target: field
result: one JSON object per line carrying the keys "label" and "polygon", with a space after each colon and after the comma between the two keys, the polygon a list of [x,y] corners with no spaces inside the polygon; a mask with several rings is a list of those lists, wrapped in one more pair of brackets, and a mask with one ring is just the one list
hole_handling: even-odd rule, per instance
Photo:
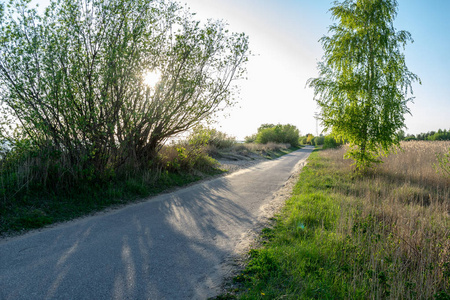
{"label": "field", "polygon": [[352,171],[351,162],[342,158],[346,149],[324,150],[312,154],[283,212],[274,221],[273,227],[264,229],[261,242],[262,246],[252,250],[247,268],[234,279],[228,294],[218,297],[248,299],[450,299],[450,179],[436,171],[436,153],[446,151],[450,146],[450,142],[407,142],[402,144],[403,151],[391,155],[366,176],[357,175]]}

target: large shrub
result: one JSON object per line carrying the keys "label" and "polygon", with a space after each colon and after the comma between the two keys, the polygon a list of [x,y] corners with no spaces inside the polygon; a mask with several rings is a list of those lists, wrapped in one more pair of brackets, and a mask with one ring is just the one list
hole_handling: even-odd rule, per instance
{"label": "large shrub", "polygon": [[339,146],[343,143],[338,142],[335,138],[329,135],[328,135],[324,137],[323,148],[323,149],[334,148],[340,147]]}
{"label": "large shrub", "polygon": [[321,135],[322,136],[318,136],[314,137],[313,142],[313,143],[315,146],[319,146],[324,144],[325,137]]}
{"label": "large shrub", "polygon": [[[23,140],[29,141],[34,155],[45,157],[45,161],[33,158],[22,167],[30,167],[36,173],[29,178],[42,178],[41,184],[50,182],[46,176],[47,165],[55,165],[55,179],[70,177],[74,180],[107,177],[117,171],[145,169],[156,159],[158,152],[168,139],[192,128],[218,111],[233,104],[231,95],[234,80],[243,73],[243,63],[247,60],[248,38],[243,34],[230,33],[222,21],[209,21],[203,24],[193,19],[193,14],[177,4],[163,0],[115,0],[105,1],[83,0],[52,0],[44,15],[39,15],[37,9],[30,9],[28,0],[12,0],[0,22],[0,141],[5,139],[15,144]],[[159,71],[159,81],[150,86],[144,80],[149,71]],[[15,124],[16,128],[8,128]]]}
{"label": "large shrub", "polygon": [[256,136],[255,142],[258,143],[266,144],[270,142],[277,143],[288,143],[294,147],[298,147],[299,143],[300,133],[296,126],[289,124],[284,125],[278,124],[279,125],[267,124],[263,124],[258,128],[258,132]]}

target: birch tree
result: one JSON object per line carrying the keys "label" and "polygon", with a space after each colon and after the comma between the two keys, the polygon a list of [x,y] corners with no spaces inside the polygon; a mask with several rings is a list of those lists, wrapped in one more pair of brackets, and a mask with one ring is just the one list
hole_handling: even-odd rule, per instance
{"label": "birch tree", "polygon": [[308,85],[314,89],[315,99],[321,110],[321,121],[326,131],[330,130],[335,137],[347,140],[351,146],[346,156],[355,160],[357,170],[366,170],[373,162],[378,162],[381,155],[386,155],[400,144],[396,133],[404,127],[405,114],[411,113],[407,105],[412,99],[412,83],[419,80],[418,76],[409,71],[405,62],[405,57],[402,51],[407,43],[412,41],[411,34],[405,30],[397,31],[393,23],[397,13],[398,3],[394,0],[345,0],[334,2],[334,6],[330,9],[333,19],[337,22],[329,27],[329,35],[321,38],[324,54],[322,61],[318,63],[319,77],[308,79]]}

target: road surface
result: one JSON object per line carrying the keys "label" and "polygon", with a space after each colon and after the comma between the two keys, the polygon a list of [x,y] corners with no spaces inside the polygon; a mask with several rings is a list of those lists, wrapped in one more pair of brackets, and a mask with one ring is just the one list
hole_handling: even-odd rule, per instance
{"label": "road surface", "polygon": [[0,299],[196,299],[205,299],[218,293],[222,281],[229,271],[223,264],[233,255],[246,233],[254,227],[262,210],[274,198],[274,194],[283,186],[298,164],[305,161],[313,147],[307,147],[275,160],[263,162],[243,170],[170,193],[151,198],[147,201],[130,205],[120,209],[66,223],[21,236],[0,241]]}

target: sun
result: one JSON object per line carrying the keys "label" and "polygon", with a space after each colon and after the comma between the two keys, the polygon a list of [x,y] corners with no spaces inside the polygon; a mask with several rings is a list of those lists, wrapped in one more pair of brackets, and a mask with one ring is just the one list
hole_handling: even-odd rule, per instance
{"label": "sun", "polygon": [[144,74],[144,84],[148,86],[149,87],[155,87],[160,80],[161,78],[161,72],[157,70],[152,70],[154,71],[149,71],[145,73]]}

